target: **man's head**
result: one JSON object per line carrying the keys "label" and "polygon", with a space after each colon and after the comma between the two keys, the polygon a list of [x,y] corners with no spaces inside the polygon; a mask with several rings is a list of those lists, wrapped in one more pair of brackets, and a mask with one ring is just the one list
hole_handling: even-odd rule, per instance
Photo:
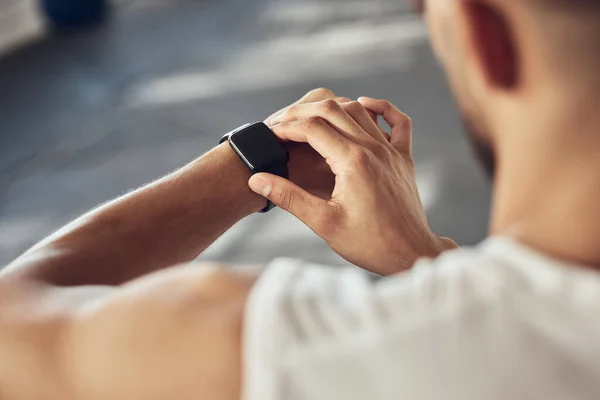
{"label": "man's head", "polygon": [[557,125],[564,118],[573,118],[577,108],[600,95],[600,0],[411,0],[415,7],[425,12],[433,48],[445,70],[466,123],[470,138],[479,157],[488,172],[494,176],[497,157],[501,163],[503,154],[500,148],[531,146],[528,151],[532,151],[542,140],[562,140],[558,136],[548,134],[548,138],[541,138],[544,122]]}

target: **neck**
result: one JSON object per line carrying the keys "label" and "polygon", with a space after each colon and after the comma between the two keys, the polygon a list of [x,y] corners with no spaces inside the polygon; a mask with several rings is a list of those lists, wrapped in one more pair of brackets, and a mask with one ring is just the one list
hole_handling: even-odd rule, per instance
{"label": "neck", "polygon": [[[569,105],[574,112],[565,116],[564,107],[552,107],[545,102],[539,102],[540,113],[532,113],[504,126],[497,147],[498,167],[494,191],[494,203],[490,233],[510,236],[523,243],[555,258],[600,269],[600,118],[597,114],[600,101],[590,101],[585,104]],[[541,116],[532,119],[531,115]]]}

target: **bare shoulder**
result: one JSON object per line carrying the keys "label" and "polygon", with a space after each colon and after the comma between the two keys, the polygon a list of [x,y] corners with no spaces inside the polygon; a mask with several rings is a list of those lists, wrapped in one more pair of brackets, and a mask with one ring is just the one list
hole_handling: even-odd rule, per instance
{"label": "bare shoulder", "polygon": [[68,365],[76,367],[68,373],[75,378],[77,395],[90,399],[117,399],[211,398],[219,400],[238,400],[240,391],[241,379],[241,334],[246,300],[255,278],[215,266],[178,267],[150,275],[125,285],[100,301],[91,304],[79,312],[70,334],[71,346]]}
{"label": "bare shoulder", "polygon": [[66,342],[62,339],[71,326],[73,312],[83,298],[90,299],[106,293],[105,288],[91,288],[63,289],[49,286],[42,283],[1,278],[0,286],[0,398],[8,400],[23,398],[69,398],[70,390],[63,368]]}
{"label": "bare shoulder", "polygon": [[241,335],[246,299],[254,281],[253,277],[216,266],[176,267],[141,278],[119,287],[89,287],[61,288],[32,282],[0,280],[0,398],[8,400],[21,398],[145,400],[171,398],[184,399],[211,398],[217,400],[238,400],[241,380]]}

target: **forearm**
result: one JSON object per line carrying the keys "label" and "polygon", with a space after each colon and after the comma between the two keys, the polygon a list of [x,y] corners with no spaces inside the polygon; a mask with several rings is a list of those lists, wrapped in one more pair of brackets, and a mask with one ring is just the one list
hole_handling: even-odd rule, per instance
{"label": "forearm", "polygon": [[57,285],[70,286],[86,284],[119,284],[146,273],[168,266],[191,261],[217,238],[240,219],[263,208],[265,200],[248,189],[247,183],[250,173],[227,144],[223,144],[190,164],[158,181],[111,202],[83,216],[34,247],[10,265],[4,273],[13,278],[37,279]]}

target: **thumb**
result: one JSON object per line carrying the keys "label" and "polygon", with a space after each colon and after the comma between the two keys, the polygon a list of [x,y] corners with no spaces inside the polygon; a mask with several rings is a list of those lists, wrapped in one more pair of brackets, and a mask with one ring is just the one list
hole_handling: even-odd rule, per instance
{"label": "thumb", "polygon": [[266,173],[259,173],[252,176],[249,181],[249,186],[252,191],[272,201],[275,205],[292,214],[298,218],[316,233],[319,234],[317,230],[319,221],[318,216],[329,207],[327,201],[311,194],[301,188],[288,180],[278,176]]}

